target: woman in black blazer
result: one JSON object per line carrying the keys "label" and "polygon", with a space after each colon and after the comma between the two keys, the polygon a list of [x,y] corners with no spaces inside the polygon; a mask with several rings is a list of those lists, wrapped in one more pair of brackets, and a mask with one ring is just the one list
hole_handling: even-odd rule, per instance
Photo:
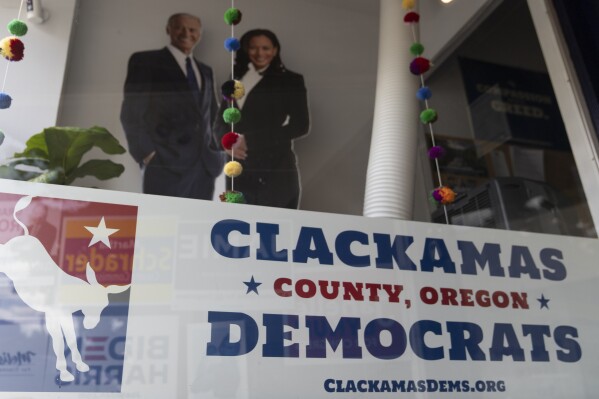
{"label": "woman in black blazer", "polygon": [[[233,148],[233,155],[243,166],[243,173],[234,179],[234,190],[242,192],[248,204],[297,209],[301,190],[296,158],[293,148],[293,140],[308,134],[310,124],[306,90],[302,76],[285,68],[280,57],[281,47],[275,34],[268,30],[256,29],[245,33],[240,40],[241,47],[236,54],[234,70],[235,78],[243,83],[246,91],[245,96],[235,102],[234,106],[241,110],[241,121],[234,125],[235,132],[241,134]],[[226,99],[221,105],[214,130],[219,139],[231,129],[231,125],[224,122],[221,116],[224,110],[231,105]],[[231,179],[227,177],[227,189],[231,190]]]}

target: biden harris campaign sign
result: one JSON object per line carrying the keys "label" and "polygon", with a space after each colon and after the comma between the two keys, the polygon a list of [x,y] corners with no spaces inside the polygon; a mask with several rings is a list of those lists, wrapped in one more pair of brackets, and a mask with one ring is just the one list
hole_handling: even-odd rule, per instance
{"label": "biden harris campaign sign", "polygon": [[365,397],[446,398],[589,398],[599,392],[597,373],[599,369],[599,326],[595,295],[599,272],[596,265],[598,240],[286,210],[18,182],[0,181],[2,195],[1,306],[0,398],[43,398],[84,397],[129,398],[361,398]]}
{"label": "biden harris campaign sign", "polygon": [[0,390],[25,392],[80,391],[118,392],[121,388],[128,308],[128,291],[131,280],[137,211],[136,207],[38,196],[0,193],[0,341]]}

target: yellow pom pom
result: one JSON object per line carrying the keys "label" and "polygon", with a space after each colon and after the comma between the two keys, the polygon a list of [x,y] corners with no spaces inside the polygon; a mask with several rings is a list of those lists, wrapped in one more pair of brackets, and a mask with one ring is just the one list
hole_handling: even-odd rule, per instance
{"label": "yellow pom pom", "polygon": [[413,9],[415,6],[415,0],[403,0],[402,3],[402,7],[407,10]]}
{"label": "yellow pom pom", "polygon": [[226,163],[224,167],[224,174],[229,177],[233,178],[238,176],[242,173],[243,169],[242,165],[239,162],[235,161],[231,161],[227,163]]}
{"label": "yellow pom pom", "polygon": [[245,93],[245,89],[243,83],[239,81],[235,80],[233,98],[237,99],[241,99],[244,95]]}

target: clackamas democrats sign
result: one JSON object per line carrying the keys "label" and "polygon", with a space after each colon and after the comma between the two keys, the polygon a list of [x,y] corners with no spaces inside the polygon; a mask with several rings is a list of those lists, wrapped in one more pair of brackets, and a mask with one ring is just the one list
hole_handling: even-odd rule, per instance
{"label": "clackamas democrats sign", "polygon": [[[86,397],[91,390],[99,398],[330,398],[396,397],[415,398],[589,398],[599,391],[599,314],[595,307],[599,272],[596,261],[599,251],[598,240],[295,211],[9,181],[0,181],[3,209],[0,227],[16,231],[5,236],[0,248],[2,284],[0,322],[0,398],[41,398]],[[40,234],[26,214],[33,214],[36,203],[44,204],[44,219],[57,231]]]}

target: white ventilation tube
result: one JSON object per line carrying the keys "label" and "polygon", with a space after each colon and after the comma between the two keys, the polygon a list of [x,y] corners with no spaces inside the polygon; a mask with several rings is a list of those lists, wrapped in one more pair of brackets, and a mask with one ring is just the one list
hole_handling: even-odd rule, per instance
{"label": "white ventilation tube", "polygon": [[409,65],[413,58],[409,50],[413,40],[410,26],[402,21],[406,11],[401,6],[402,0],[381,0],[378,67],[373,128],[365,189],[364,216],[373,217],[387,217],[408,220],[412,219],[415,174],[417,157],[417,135],[419,131],[419,106],[415,95],[418,88],[418,77],[410,73]]}

